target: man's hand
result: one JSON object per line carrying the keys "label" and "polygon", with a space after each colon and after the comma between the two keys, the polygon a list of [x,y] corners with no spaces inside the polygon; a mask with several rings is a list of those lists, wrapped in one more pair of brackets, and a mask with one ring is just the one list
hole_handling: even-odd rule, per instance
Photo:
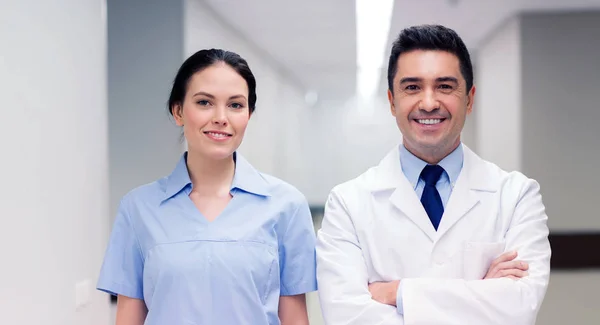
{"label": "man's hand", "polygon": [[484,279],[500,278],[504,277],[514,279],[512,280],[517,280],[528,275],[527,271],[529,267],[528,263],[522,261],[514,260],[517,256],[517,252],[513,251],[514,252],[507,252],[500,256],[492,262],[488,271]]}
{"label": "man's hand", "polygon": [[373,300],[375,300],[381,303],[393,306],[396,306],[396,300],[397,292],[400,281],[396,280],[391,282],[376,282],[369,284],[369,290],[371,294]]}

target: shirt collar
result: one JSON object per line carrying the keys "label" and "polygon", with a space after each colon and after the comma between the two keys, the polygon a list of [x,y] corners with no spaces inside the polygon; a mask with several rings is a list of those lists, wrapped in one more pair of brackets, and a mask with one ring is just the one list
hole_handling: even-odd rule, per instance
{"label": "shirt collar", "polygon": [[[234,152],[235,168],[234,176],[231,189],[239,189],[246,192],[262,196],[270,196],[269,184],[263,176],[239,153]],[[187,166],[187,152],[185,152],[179,160],[175,168],[167,178],[164,201],[170,198],[177,194],[191,183]]]}
{"label": "shirt collar", "polygon": [[266,197],[271,196],[270,185],[260,172],[253,167],[242,155],[236,152],[234,154],[234,158],[236,162],[236,168],[232,184],[232,188],[236,188],[247,192]]}
{"label": "shirt collar", "polygon": [[[407,150],[405,146],[401,144],[400,149],[400,161],[404,175],[409,181],[414,188],[416,188],[420,174],[423,169],[428,163],[422,160]],[[445,171],[451,184],[454,185],[462,169],[464,157],[463,152],[462,144],[458,144],[460,145],[452,152],[438,163]]]}

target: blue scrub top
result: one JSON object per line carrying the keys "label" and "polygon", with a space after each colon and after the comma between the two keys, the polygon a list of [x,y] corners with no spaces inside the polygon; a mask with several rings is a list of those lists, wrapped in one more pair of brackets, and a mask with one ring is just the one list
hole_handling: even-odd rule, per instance
{"label": "blue scrub top", "polygon": [[235,173],[231,189],[232,198],[225,210],[212,222],[207,221],[188,196],[192,188],[186,164],[187,153],[183,155],[171,175],[131,191],[121,201],[99,277],[97,288],[102,291],[144,300],[148,308],[145,325],[183,324],[280,324],[278,317],[278,304],[280,296],[301,294],[316,290],[315,232],[306,198],[294,187],[274,177],[259,173],[239,153],[235,153]]}

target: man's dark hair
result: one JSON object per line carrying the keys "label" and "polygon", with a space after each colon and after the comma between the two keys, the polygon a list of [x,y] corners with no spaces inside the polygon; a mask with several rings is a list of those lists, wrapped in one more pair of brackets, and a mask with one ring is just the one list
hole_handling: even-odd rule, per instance
{"label": "man's dark hair", "polygon": [[461,73],[466,81],[467,93],[473,87],[473,71],[472,64],[468,50],[465,44],[455,31],[449,28],[439,25],[420,25],[407,28],[401,31],[397,39],[394,41],[389,59],[388,70],[388,84],[389,90],[393,92],[393,80],[397,70],[398,59],[401,54],[416,50],[434,50],[445,51],[455,55],[459,60]]}

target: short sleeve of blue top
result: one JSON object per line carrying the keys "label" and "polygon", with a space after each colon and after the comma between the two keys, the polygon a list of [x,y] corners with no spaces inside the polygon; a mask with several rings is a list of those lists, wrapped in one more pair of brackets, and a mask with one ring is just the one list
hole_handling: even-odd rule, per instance
{"label": "short sleeve of blue top", "polygon": [[223,212],[211,223],[204,218],[188,196],[192,187],[184,154],[170,176],[133,190],[122,199],[113,228],[97,285],[98,289],[114,295],[121,295],[144,300],[148,308],[146,325],[183,324],[279,324],[278,305],[280,296],[301,294],[316,290],[315,233],[309,208],[304,196],[292,186],[271,176],[259,173],[239,154],[235,154],[236,166],[231,191],[233,197]]}

